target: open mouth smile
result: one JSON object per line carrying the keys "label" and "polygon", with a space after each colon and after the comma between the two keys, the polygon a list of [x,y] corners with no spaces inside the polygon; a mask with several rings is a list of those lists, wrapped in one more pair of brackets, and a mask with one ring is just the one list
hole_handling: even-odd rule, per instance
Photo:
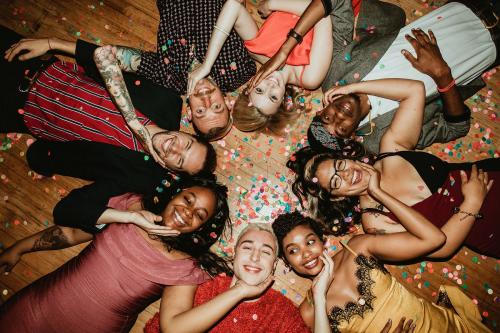
{"label": "open mouth smile", "polygon": [[259,273],[263,270],[261,269],[260,268],[248,265],[245,265],[243,266],[246,271],[252,273]]}
{"label": "open mouth smile", "polygon": [[359,182],[362,178],[361,172],[357,170],[354,170],[353,173],[351,184],[353,185]]}
{"label": "open mouth smile", "polygon": [[313,259],[304,264],[304,267],[308,268],[306,269],[311,269],[317,266],[318,262],[319,262],[318,258],[314,258],[316,259]]}
{"label": "open mouth smile", "polygon": [[175,224],[179,227],[185,227],[187,224],[181,216],[177,211],[178,210],[174,210],[174,220]]}

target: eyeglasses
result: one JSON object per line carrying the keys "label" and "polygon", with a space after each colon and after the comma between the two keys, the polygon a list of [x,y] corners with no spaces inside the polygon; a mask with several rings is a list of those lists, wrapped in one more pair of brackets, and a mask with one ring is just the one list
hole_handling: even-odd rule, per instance
{"label": "eyeglasses", "polygon": [[340,189],[342,183],[342,179],[338,174],[339,171],[344,171],[346,168],[346,164],[347,164],[346,160],[341,159],[343,160],[335,160],[334,162],[334,166],[335,170],[333,175],[330,180],[330,193],[336,190]]}

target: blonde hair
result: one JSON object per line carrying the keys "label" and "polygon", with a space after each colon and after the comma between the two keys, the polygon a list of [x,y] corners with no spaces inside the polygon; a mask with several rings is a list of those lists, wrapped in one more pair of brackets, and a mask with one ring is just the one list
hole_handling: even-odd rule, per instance
{"label": "blonde hair", "polygon": [[277,255],[279,247],[278,241],[271,224],[267,223],[249,223],[240,233],[236,242],[235,247],[236,248],[237,248],[240,242],[240,241],[246,233],[253,230],[258,231],[264,231],[270,233],[275,243],[276,255]]}
{"label": "blonde hair", "polygon": [[[271,115],[265,115],[256,107],[252,105],[248,95],[242,93],[237,98],[234,105],[233,112],[234,126],[241,131],[246,132],[254,132],[252,131],[266,132],[269,134],[277,136],[284,136],[287,125],[293,127],[302,113],[297,108],[296,97],[300,97],[301,89],[290,85],[286,88],[284,101],[280,105],[277,112]],[[290,107],[287,97],[290,96],[293,104]]]}

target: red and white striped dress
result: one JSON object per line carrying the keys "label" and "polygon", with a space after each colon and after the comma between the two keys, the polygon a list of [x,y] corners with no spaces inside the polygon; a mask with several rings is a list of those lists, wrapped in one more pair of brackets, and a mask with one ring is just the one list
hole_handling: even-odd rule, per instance
{"label": "red and white striped dress", "polygon": [[[85,75],[84,69],[76,64],[59,61],[51,65],[41,73],[29,92],[24,108],[23,116],[26,125],[33,135],[39,138],[55,141],[63,141],[82,140],[100,142],[121,146],[138,151],[143,151],[142,146],[128,127],[122,115],[116,107],[104,87]],[[153,122],[136,110],[140,122],[145,125]]]}

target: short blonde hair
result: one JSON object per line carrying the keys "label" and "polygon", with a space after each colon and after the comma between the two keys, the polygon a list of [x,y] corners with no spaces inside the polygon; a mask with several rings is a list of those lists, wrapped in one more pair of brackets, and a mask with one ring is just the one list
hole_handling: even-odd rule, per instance
{"label": "short blonde hair", "polygon": [[[296,109],[294,102],[291,108],[287,106],[286,97],[280,105],[277,112],[271,115],[265,115],[256,107],[252,105],[248,95],[241,93],[235,101],[233,112],[234,126],[241,131],[246,132],[254,132],[252,131],[267,132],[272,135],[279,136],[284,135],[287,125],[294,126],[300,116],[300,111]],[[298,93],[298,89],[292,86],[288,86],[285,92],[285,96],[292,96],[292,101],[296,101],[296,96]]]}
{"label": "short blonde hair", "polygon": [[272,228],[272,225],[268,223],[249,223],[240,233],[236,242],[235,249],[239,246],[240,241],[246,233],[253,230],[258,231],[264,231],[270,233],[275,243],[275,247],[276,251],[275,250],[276,257],[278,252],[279,246],[277,238]]}

